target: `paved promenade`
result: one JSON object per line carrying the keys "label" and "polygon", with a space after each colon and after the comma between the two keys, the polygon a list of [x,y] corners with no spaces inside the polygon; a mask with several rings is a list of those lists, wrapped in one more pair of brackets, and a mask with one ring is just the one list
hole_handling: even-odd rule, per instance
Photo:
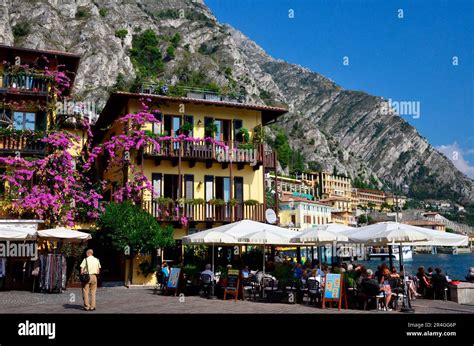
{"label": "paved promenade", "polygon": [[[18,291],[0,292],[0,314],[9,313],[80,313],[84,314],[105,313],[174,313],[178,314],[221,313],[247,313],[251,314],[260,313],[292,313],[301,314],[314,313],[318,314],[322,313],[391,314],[397,314],[401,312],[348,310],[339,311],[335,308],[325,310],[303,304],[262,303],[247,301],[232,301],[210,300],[196,296],[184,297],[165,296],[154,294],[153,289],[137,288],[129,289],[123,287],[99,288],[97,296],[97,310],[93,312],[82,311],[82,295],[80,289],[69,289],[61,294],[43,294]],[[412,303],[417,313],[469,313],[474,314],[474,306],[462,305],[452,302],[417,299]]]}

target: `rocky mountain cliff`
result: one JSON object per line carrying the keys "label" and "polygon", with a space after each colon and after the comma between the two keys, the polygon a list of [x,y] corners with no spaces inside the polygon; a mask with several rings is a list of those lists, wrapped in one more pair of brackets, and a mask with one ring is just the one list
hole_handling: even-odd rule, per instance
{"label": "rocky mountain cliff", "polygon": [[[248,102],[285,103],[291,110],[278,124],[288,136],[290,146],[304,157],[306,166],[318,168],[368,180],[372,176],[382,182],[392,182],[409,185],[411,194],[420,197],[448,197],[464,202],[474,202],[473,181],[457,170],[447,158],[436,150],[407,122],[392,112],[383,112],[384,100],[366,93],[344,90],[332,81],[303,67],[273,59],[252,41],[234,28],[219,23],[207,7],[196,0],[179,0],[116,2],[79,0],[74,2],[55,0],[31,2],[6,0],[0,3],[0,43],[40,49],[56,49],[81,54],[82,58],[76,81],[76,94],[79,99],[104,101],[112,88],[123,75],[125,85],[137,80],[137,67],[130,55],[134,37],[149,29],[157,34],[164,63],[158,77],[170,84],[194,81],[198,77],[208,83],[215,83],[223,89],[237,90],[245,95]],[[170,36],[180,33],[179,41],[170,52]],[[276,129],[269,130],[269,138],[274,137]]]}

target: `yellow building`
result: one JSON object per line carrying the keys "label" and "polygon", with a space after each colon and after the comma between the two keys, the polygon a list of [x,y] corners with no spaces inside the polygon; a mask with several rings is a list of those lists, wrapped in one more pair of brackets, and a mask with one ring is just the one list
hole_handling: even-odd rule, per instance
{"label": "yellow building", "polygon": [[443,223],[427,220],[419,219],[421,220],[414,220],[404,221],[403,223],[415,226],[427,228],[434,230],[441,231],[446,231],[446,227]]}
{"label": "yellow building", "polygon": [[[314,192],[313,185],[306,180],[282,176],[277,176],[273,173],[268,173],[265,178],[266,188],[270,190],[276,191],[280,194],[285,193],[296,193],[309,198],[309,199],[313,199],[315,197]],[[278,190],[275,189],[275,185],[278,185]]]}
{"label": "yellow building", "polygon": [[300,230],[314,226],[327,224],[332,222],[331,215],[332,209],[330,205],[315,201],[310,200],[303,198],[294,196],[288,193],[283,193],[280,199],[279,206],[280,210],[279,214],[281,226],[293,229]]}
{"label": "yellow building", "polygon": [[[61,123],[60,114],[56,110],[56,102],[61,102],[64,96],[70,96],[80,58],[78,55],[65,52],[37,50],[0,45],[0,156],[40,157],[46,155],[46,145],[39,140],[44,137],[44,132],[53,129],[57,129]],[[63,90],[60,96],[52,86],[52,82],[45,74],[46,67],[49,71],[61,70],[65,72],[70,79],[71,85]],[[8,186],[3,180],[0,184],[0,200],[8,199],[9,195]],[[9,167],[0,167],[0,174],[4,173]],[[3,218],[9,216],[4,214]],[[72,132],[78,129],[71,129]],[[2,200],[3,204],[8,203]]]}
{"label": "yellow building", "polygon": [[387,193],[385,197],[385,202],[388,206],[393,207],[391,206],[395,207],[398,202],[398,208],[403,208],[407,201],[407,197],[406,196],[398,195],[394,195],[391,193]]}
{"label": "yellow building", "polygon": [[332,221],[333,223],[346,225],[349,226],[356,226],[357,222],[356,218],[351,212],[347,211],[334,211],[331,213]]}
{"label": "yellow building", "polygon": [[386,197],[385,192],[377,190],[370,189],[352,188],[352,194],[353,202],[356,206],[360,206],[358,205],[369,207],[371,204],[377,210],[385,203]]}
{"label": "yellow building", "polygon": [[[160,222],[172,225],[174,229],[174,237],[179,247],[182,236],[225,223],[246,219],[265,221],[265,170],[275,169],[275,154],[265,149],[263,144],[259,142],[262,126],[274,121],[277,117],[287,112],[287,109],[257,105],[253,105],[227,101],[118,92],[111,95],[96,124],[97,131],[95,139],[101,142],[113,135],[119,134],[122,128],[118,126],[110,126],[122,115],[141,111],[140,99],[146,97],[151,99],[150,111],[158,112],[159,124],[149,124],[144,128],[158,135],[176,136],[184,131],[189,136],[199,140],[185,142],[162,141],[159,149],[151,147],[145,149],[142,156],[135,157],[147,178],[152,182],[153,191],[146,193],[142,202],[142,207],[149,212]],[[105,171],[102,173],[118,185],[123,184],[125,180],[122,169],[119,174]],[[226,144],[228,149],[205,140],[209,137]],[[249,141],[254,146],[242,145],[247,131],[249,135]],[[114,183],[109,188],[110,195],[114,194]],[[133,279],[134,284],[144,280],[137,277]],[[188,221],[184,226],[182,222],[183,217]]]}
{"label": "yellow building", "polygon": [[331,205],[334,211],[344,211],[351,212],[352,210],[352,203],[351,199],[348,199],[344,197],[340,197],[335,196],[331,197],[318,200],[321,202],[324,203]]}

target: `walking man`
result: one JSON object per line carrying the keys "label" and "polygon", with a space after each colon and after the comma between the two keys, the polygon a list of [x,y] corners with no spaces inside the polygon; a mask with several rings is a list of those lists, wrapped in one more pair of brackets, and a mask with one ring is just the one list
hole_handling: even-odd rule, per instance
{"label": "walking man", "polygon": [[[96,299],[97,281],[97,277],[99,274],[101,266],[99,260],[93,256],[93,250],[89,248],[86,252],[86,258],[82,262],[80,266],[81,270],[81,275],[88,273],[90,278],[89,282],[82,284],[82,289],[84,304],[84,310],[88,311],[92,311],[96,309]],[[91,300],[89,305],[89,291],[91,294]]]}

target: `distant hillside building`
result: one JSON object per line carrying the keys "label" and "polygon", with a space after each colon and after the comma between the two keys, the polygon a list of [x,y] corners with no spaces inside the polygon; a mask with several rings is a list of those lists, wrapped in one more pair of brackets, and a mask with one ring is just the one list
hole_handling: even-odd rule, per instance
{"label": "distant hillside building", "polygon": [[370,204],[374,205],[376,209],[379,209],[385,201],[386,197],[385,192],[377,190],[369,189],[353,188],[352,193],[353,203],[357,206],[361,205],[366,207]]}
{"label": "distant hillside building", "polygon": [[307,200],[307,199],[299,197],[295,197],[291,194],[287,193],[282,193],[280,200],[280,210],[279,214],[281,226],[290,228],[294,228],[299,230],[311,227],[317,225],[324,225],[332,222],[331,213],[332,209],[330,205],[316,201]]}

